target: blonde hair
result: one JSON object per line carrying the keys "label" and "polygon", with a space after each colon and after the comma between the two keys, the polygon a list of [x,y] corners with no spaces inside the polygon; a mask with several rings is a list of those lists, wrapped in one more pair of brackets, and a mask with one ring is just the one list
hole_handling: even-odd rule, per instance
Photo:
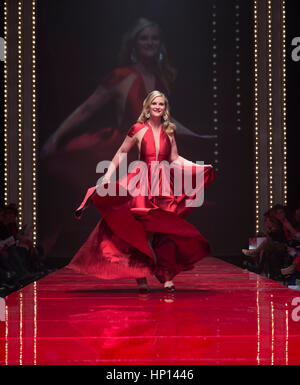
{"label": "blonde hair", "polygon": [[153,100],[157,97],[163,97],[165,101],[165,110],[164,114],[165,116],[166,114],[167,118],[166,120],[162,119],[162,124],[167,134],[171,135],[172,134],[176,131],[176,127],[175,124],[170,121],[170,114],[169,103],[167,98],[162,92],[155,90],[148,94],[143,103],[143,108],[141,113],[137,121],[139,123],[143,123],[147,121],[149,119],[145,116],[149,111],[150,106]]}
{"label": "blonde hair", "polygon": [[[155,22],[151,20],[144,18],[140,18],[135,21],[131,27],[124,35],[122,40],[122,44],[119,52],[118,59],[118,66],[127,66],[132,64],[131,59],[131,55],[132,51],[135,47],[137,37],[142,30],[150,26],[156,26],[158,29],[160,38],[162,38],[162,34],[160,26]],[[170,88],[177,76],[177,72],[170,63],[167,52],[166,48],[162,40],[160,49],[163,56],[161,62],[157,62],[155,68],[153,69],[154,73],[158,76],[164,85],[167,92],[170,92]]]}

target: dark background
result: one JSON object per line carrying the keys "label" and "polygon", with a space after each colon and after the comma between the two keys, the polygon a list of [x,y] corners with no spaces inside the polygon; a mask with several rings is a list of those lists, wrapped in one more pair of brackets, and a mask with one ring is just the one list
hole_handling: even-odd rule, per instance
{"label": "dark background", "polygon": [[[191,159],[191,152],[195,158],[195,149],[184,139],[178,144],[181,155],[192,160],[203,160],[218,168],[215,181],[205,195],[210,205],[194,210],[189,219],[211,243],[214,254],[221,255],[239,254],[241,247],[247,245],[248,235],[253,233],[253,132],[252,86],[253,71],[252,64],[252,3],[243,1],[183,1],[160,0],[159,4],[152,1],[121,1],[45,0],[38,5],[38,39],[39,135],[41,145],[67,116],[93,92],[102,77],[116,66],[116,58],[122,36],[134,20],[142,16],[155,20],[162,26],[165,42],[172,63],[180,72],[172,91],[170,101],[174,117],[193,131],[205,134],[216,134],[213,129],[212,50],[212,18],[213,4],[216,4],[217,19],[217,54],[219,118],[218,131],[219,153],[216,164],[212,143],[206,143],[196,151],[197,159]],[[236,112],[235,55],[235,4],[240,4],[240,22],[241,84],[242,106],[241,110],[242,130],[237,130]],[[47,202],[49,194],[57,194],[56,185],[50,185],[40,197],[40,204]],[[64,202],[57,196],[56,207],[48,214],[56,216]],[[39,217],[41,223],[49,218]],[[39,170],[41,176],[44,169]],[[89,186],[83,186],[83,191]],[[61,255],[62,250],[56,250]]]}
{"label": "dark background", "polygon": [[[215,134],[213,121],[212,26],[213,3],[216,5],[217,19],[217,55],[219,118],[218,130],[219,154],[216,159],[211,143],[196,147],[183,140],[178,144],[181,155],[193,161],[200,160],[213,164],[218,169],[214,183],[207,191],[205,198],[210,204],[194,210],[189,219],[211,243],[214,255],[239,255],[241,248],[248,245],[248,236],[254,233],[253,159],[253,36],[252,1],[214,0],[199,1],[195,0],[162,0],[158,2],[134,0],[127,1],[121,0],[44,0],[38,2],[37,19],[38,123],[40,149],[65,118],[94,91],[102,77],[116,67],[116,59],[122,36],[134,20],[142,16],[157,21],[162,28],[165,43],[173,66],[177,68],[179,75],[171,93],[170,101],[174,117],[196,133]],[[44,168],[39,166],[39,234],[43,239],[43,229],[47,228],[48,221],[62,222],[61,210],[65,205],[65,196],[59,193],[61,187],[44,179]],[[237,130],[236,98],[235,15],[237,3],[240,7],[240,53],[241,103],[241,130]],[[61,242],[50,255],[72,258],[72,253],[64,249]],[[112,106],[108,106],[101,118],[105,123],[114,119]],[[83,241],[75,236],[72,251],[76,251]],[[77,222],[78,234],[86,223]],[[91,231],[97,220],[93,213],[93,223],[88,223]],[[66,214],[72,219],[73,211]],[[83,186],[83,193],[90,186]],[[49,208],[46,213],[40,208]]]}

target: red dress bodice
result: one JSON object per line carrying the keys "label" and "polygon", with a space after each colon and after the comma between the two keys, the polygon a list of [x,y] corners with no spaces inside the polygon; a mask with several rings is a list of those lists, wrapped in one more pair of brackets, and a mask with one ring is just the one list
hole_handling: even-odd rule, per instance
{"label": "red dress bodice", "polygon": [[[160,128],[159,139],[156,144],[152,127],[146,122],[133,124],[127,134],[131,138],[140,130],[144,129],[140,147],[140,161],[145,162],[138,164],[136,169],[129,167],[128,174],[116,181],[112,181],[110,187],[116,187],[117,194],[108,195],[96,194],[96,186],[88,190],[82,203],[76,211],[78,218],[89,202],[93,203],[103,218],[88,239],[75,256],[70,266],[77,271],[90,273],[100,278],[143,277],[154,273],[160,282],[170,280],[181,271],[193,269],[194,264],[209,254],[210,248],[207,241],[192,224],[184,220],[187,215],[193,208],[188,202],[213,181],[214,175],[211,167],[193,164],[185,169],[193,178],[200,169],[204,173],[203,178],[197,185],[192,195],[183,189],[179,194],[175,194],[175,173],[184,167],[180,164],[172,165],[174,173],[170,173],[169,164],[171,149],[171,142],[163,127]],[[165,193],[166,180],[169,184],[168,194]]]}
{"label": "red dress bodice", "polygon": [[145,122],[146,123],[137,123],[132,126],[128,132],[128,136],[132,137],[140,130],[147,127],[147,128],[142,138],[141,142],[139,158],[140,160],[146,162],[144,163],[149,163],[156,160],[160,162],[164,160],[170,161],[169,160],[171,149],[171,143],[169,138],[163,127],[161,127],[159,136],[158,151],[157,150],[153,130],[149,123]]}

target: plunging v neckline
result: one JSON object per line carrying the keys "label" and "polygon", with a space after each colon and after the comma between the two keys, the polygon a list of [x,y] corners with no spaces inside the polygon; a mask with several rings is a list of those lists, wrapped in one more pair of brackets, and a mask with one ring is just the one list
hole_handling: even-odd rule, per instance
{"label": "plunging v neckline", "polygon": [[154,132],[152,125],[148,122],[148,126],[150,127],[152,133],[154,144],[155,149],[156,161],[158,160],[158,156],[160,151],[160,141],[162,130],[162,123],[160,126],[158,137],[158,152],[157,150],[155,137]]}
{"label": "plunging v neckline", "polygon": [[145,95],[147,95],[152,91],[159,88],[157,82],[157,78],[153,73],[154,79],[154,87],[151,87],[150,91],[147,90],[147,86],[143,74],[142,76],[142,72],[133,65],[132,64],[132,68],[140,78],[140,80],[142,83],[145,93]]}

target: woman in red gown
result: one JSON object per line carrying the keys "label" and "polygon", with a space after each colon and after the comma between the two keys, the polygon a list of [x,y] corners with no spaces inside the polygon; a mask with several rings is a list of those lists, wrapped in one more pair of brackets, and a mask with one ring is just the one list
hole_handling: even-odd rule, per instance
{"label": "woman in red gown", "polygon": [[[170,64],[165,46],[161,38],[160,28],[154,21],[140,18],[123,37],[123,44],[120,50],[118,67],[106,74],[94,92],[69,116],[51,136],[44,145],[42,151],[46,167],[50,170],[64,182],[77,191],[81,191],[82,183],[89,183],[94,176],[94,168],[99,160],[99,155],[103,159],[111,158],[119,147],[128,128],[135,120],[141,110],[143,101],[149,92],[156,89],[169,96],[171,86],[176,78],[176,71]],[[110,103],[116,107],[114,112],[115,124],[102,126],[95,115],[105,109]],[[201,139],[213,139],[215,135],[200,135],[190,130],[172,117],[172,121],[176,124],[178,134],[185,135]],[[85,168],[86,172],[78,179],[78,170]],[[90,121],[94,116],[97,121]]]}
{"label": "woman in red gown", "polygon": [[[43,146],[40,167],[41,185],[44,189],[39,194],[48,202],[40,208],[40,216],[48,220],[40,222],[40,232],[45,250],[47,254],[51,253],[56,257],[65,257],[74,253],[73,245],[74,233],[76,239],[89,232],[94,220],[91,216],[83,223],[80,234],[76,234],[77,228],[69,213],[82,196],[82,186],[88,186],[94,184],[95,172],[95,166],[100,160],[112,158],[122,143],[128,129],[136,119],[142,108],[142,104],[148,93],[155,89],[160,91],[168,96],[176,75],[176,71],[170,63],[159,25],[150,20],[140,17],[123,37],[123,43],[119,50],[118,67],[106,74],[93,93],[67,118],[51,136]],[[201,135],[193,132],[172,117],[172,121],[176,124],[177,134],[190,137],[193,142],[197,137],[200,142],[211,140],[215,136]],[[56,216],[49,215],[49,208],[56,209],[59,202],[61,215],[65,220],[58,223]],[[105,117],[108,113],[110,123],[105,121]],[[55,190],[56,194],[48,193],[51,188]],[[58,187],[59,186],[59,201],[57,199]],[[72,195],[68,194],[71,189]]]}
{"label": "woman in red gown", "polygon": [[[214,179],[214,173],[211,165],[200,165],[190,162],[177,154],[175,126],[170,120],[168,101],[164,94],[159,91],[151,91],[144,101],[142,112],[137,123],[130,128],[125,139],[113,159],[105,174],[98,185],[89,189],[82,203],[75,212],[78,218],[89,203],[93,203],[101,214],[102,218],[88,239],[73,258],[69,267],[77,271],[108,279],[133,277],[137,279],[140,291],[149,291],[146,276],[153,273],[169,292],[175,290],[172,280],[181,271],[193,269],[194,264],[209,254],[210,248],[208,243],[195,227],[184,219],[192,209],[192,203]],[[132,167],[129,173],[115,181],[114,172],[120,165],[120,161],[136,144],[138,148],[140,164],[136,167]],[[178,193],[175,184],[175,173],[183,170],[192,176],[194,183],[198,172],[203,176],[194,189],[187,191],[185,178],[181,177],[182,185],[184,192]],[[165,177],[169,176],[169,192],[165,191]],[[115,191],[116,194],[103,194],[107,191]],[[155,167],[162,165],[166,166],[160,169]],[[158,190],[153,189],[155,183]],[[153,175],[158,179],[154,182]]]}

